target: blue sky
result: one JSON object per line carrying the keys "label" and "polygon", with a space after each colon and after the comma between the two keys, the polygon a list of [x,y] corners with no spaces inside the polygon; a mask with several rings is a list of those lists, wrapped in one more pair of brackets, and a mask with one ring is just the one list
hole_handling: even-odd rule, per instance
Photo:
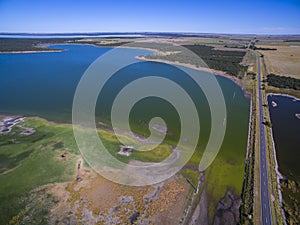
{"label": "blue sky", "polygon": [[211,33],[244,33],[267,34],[300,34],[300,0],[242,0],[238,1],[226,0],[222,1],[218,0],[104,0],[72,0],[0,0],[0,32],[60,33],[73,32],[188,32]]}

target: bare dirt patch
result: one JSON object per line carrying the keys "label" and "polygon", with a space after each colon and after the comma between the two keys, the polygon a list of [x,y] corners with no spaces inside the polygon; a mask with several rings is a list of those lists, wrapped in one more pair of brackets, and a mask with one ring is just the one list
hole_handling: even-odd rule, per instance
{"label": "bare dirt patch", "polygon": [[54,195],[58,202],[55,207],[51,210],[51,222],[63,221],[71,224],[75,223],[94,224],[179,224],[183,216],[184,208],[185,207],[190,186],[182,176],[177,175],[159,184],[149,186],[135,187],[120,185],[107,180],[88,168],[80,168],[80,181],[75,181],[68,183],[51,185],[50,189],[50,193]]}

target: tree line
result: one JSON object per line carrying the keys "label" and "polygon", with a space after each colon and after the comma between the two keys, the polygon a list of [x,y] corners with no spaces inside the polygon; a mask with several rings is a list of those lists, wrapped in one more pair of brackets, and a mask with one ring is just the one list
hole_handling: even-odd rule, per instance
{"label": "tree line", "polygon": [[223,71],[231,75],[236,76],[243,75],[247,69],[248,68],[242,65],[241,64],[242,60],[246,53],[245,51],[235,51],[215,50],[214,47],[203,45],[185,45],[184,47],[188,48],[200,57],[207,64],[209,68],[217,70]]}
{"label": "tree line", "polygon": [[273,74],[269,74],[268,76],[267,74],[267,79],[268,85],[280,88],[285,88],[297,90],[300,90],[300,79],[293,78],[291,77],[281,76]]}

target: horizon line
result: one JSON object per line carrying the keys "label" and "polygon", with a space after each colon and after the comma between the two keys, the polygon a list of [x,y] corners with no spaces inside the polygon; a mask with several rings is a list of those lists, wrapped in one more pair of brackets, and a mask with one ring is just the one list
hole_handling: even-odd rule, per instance
{"label": "horizon line", "polygon": [[97,32],[0,32],[0,35],[52,35],[81,35],[86,34],[90,35],[111,34],[172,34],[193,35],[249,35],[254,36],[252,35],[262,36],[266,35],[273,36],[286,36],[291,35],[296,36],[300,36],[300,33],[280,33],[276,34],[272,33],[245,33],[231,32],[233,33],[227,32],[198,32],[194,32],[174,31],[131,31],[127,32],[109,31],[99,31],[101,32],[95,31]]}

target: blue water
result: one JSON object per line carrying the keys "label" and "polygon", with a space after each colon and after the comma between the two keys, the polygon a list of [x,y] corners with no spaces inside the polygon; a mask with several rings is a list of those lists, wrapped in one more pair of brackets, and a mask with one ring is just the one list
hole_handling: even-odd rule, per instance
{"label": "blue water", "polygon": [[[64,48],[64,52],[52,52],[17,54],[0,54],[0,78],[1,82],[0,109],[0,114],[37,115],[52,120],[62,122],[71,122],[72,103],[77,84],[85,71],[92,62],[111,49],[85,45],[52,45],[51,48]],[[180,70],[175,67],[161,63],[141,61],[120,70],[112,77],[102,91],[96,109],[96,118],[106,122],[110,121],[110,112],[112,103],[115,97],[124,86],[139,77],[158,75],[175,81],[188,92],[198,109],[201,126],[201,133],[203,142],[199,144],[204,146],[210,131],[210,113],[207,101],[201,89]],[[231,149],[232,143],[245,149],[247,137],[250,101],[244,95],[240,87],[226,78],[217,76],[218,81],[223,91],[227,108],[227,131],[223,145]],[[158,116],[165,119],[171,134],[175,141],[178,137],[180,124],[178,115],[173,106],[161,99],[153,98],[148,98],[140,101],[133,109],[131,117],[132,126],[135,131],[147,135],[148,129],[148,123],[151,118]],[[124,49],[124,53],[119,57],[133,57],[152,53],[146,50],[132,49]],[[199,71],[199,76],[211,76],[213,75]],[[241,138],[236,139],[237,135]]]}
{"label": "blue water", "polygon": [[[61,117],[62,120],[67,119],[71,106],[73,97],[77,84],[85,70],[93,60],[107,51],[109,49],[103,48],[96,48],[89,46],[84,46],[66,45],[67,50],[62,52],[19,54],[0,54],[0,74],[1,78],[0,113],[8,113],[41,115],[53,119]],[[89,52],[83,56],[80,54],[83,52]],[[52,48],[60,48],[60,46],[52,46]]]}
{"label": "blue water", "polygon": [[[300,113],[300,100],[297,100],[291,97],[278,95],[268,95],[268,101],[272,125],[273,134],[277,156],[279,167],[280,172],[285,176],[296,181],[300,182],[300,163],[299,165],[300,156],[300,140],[299,136],[300,132],[300,120],[295,115],[296,113]],[[273,100],[278,106],[274,107],[271,105]]]}
{"label": "blue water", "polygon": [[[66,50],[62,52],[36,53],[18,54],[0,54],[0,74],[1,80],[0,113],[40,115],[50,119],[62,121],[70,121],[70,116],[73,97],[77,85],[84,72],[91,63],[97,58],[109,50],[108,48],[98,48],[86,45],[54,45],[50,48],[65,48]],[[141,50],[135,50],[141,54],[146,51]]]}

